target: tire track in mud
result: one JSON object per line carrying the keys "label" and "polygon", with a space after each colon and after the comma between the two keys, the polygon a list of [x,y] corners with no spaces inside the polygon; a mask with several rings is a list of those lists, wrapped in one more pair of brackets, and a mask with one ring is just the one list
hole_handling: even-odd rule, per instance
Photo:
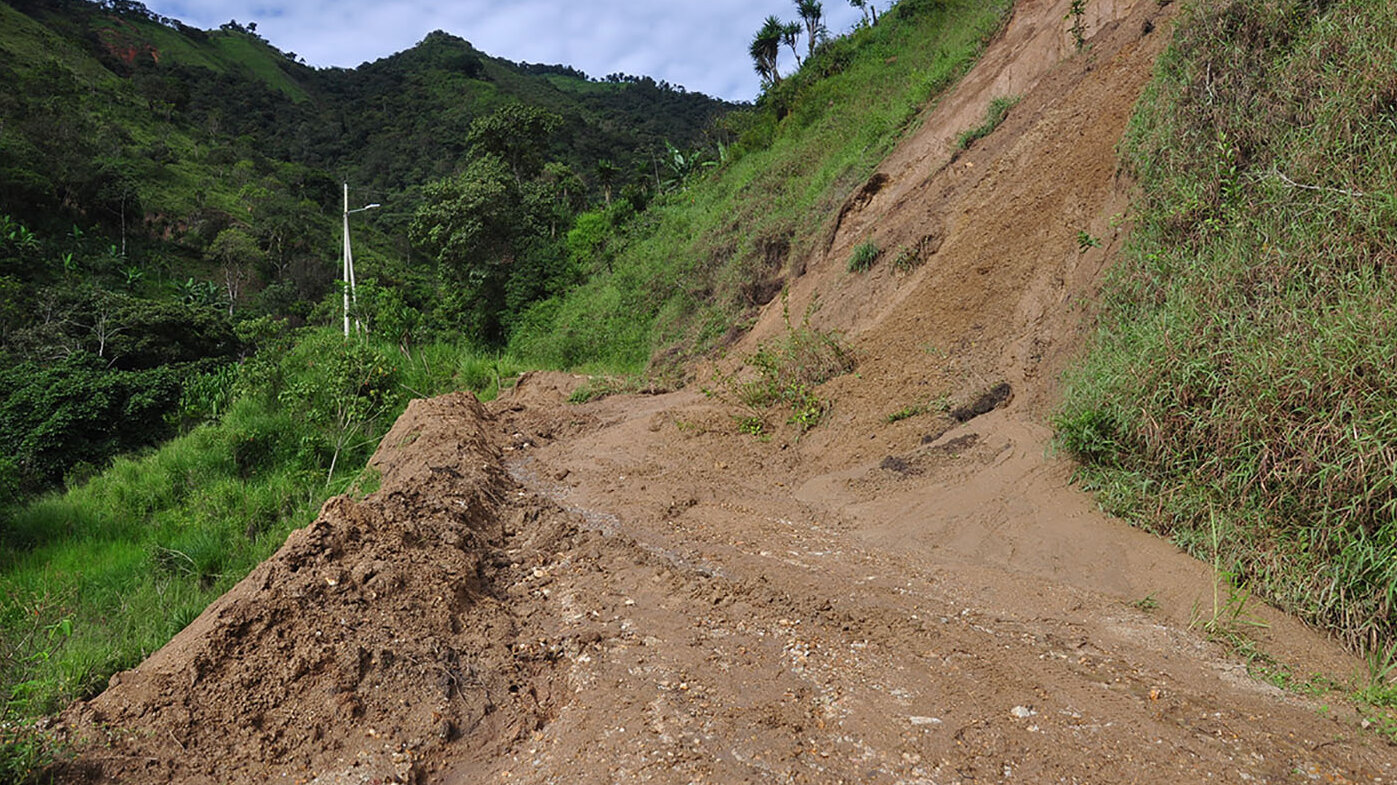
{"label": "tire track in mud", "polygon": [[[862,782],[882,783],[1004,781],[1132,782],[1192,781],[1287,782],[1301,769],[1364,782],[1384,772],[1385,756],[1342,723],[1317,717],[1315,706],[1252,681],[1197,636],[1089,589],[1053,585],[984,565],[925,563],[869,545],[854,522],[794,498],[781,474],[761,474],[741,455],[749,445],[718,437],[726,449],[715,453],[664,427],[654,430],[650,412],[626,418],[627,401],[613,402],[589,433],[573,433],[553,443],[540,439],[510,466],[532,495],[606,525],[592,552],[553,576],[555,589],[608,630],[584,656],[562,663],[568,699],[539,734],[496,766],[448,782]],[[525,434],[564,407],[560,399],[502,415],[501,431]],[[738,469],[728,476],[702,470],[704,455],[720,454]],[[680,393],[668,403],[687,417],[696,399]],[[1030,592],[1037,596],[1014,605],[1002,600]]]}

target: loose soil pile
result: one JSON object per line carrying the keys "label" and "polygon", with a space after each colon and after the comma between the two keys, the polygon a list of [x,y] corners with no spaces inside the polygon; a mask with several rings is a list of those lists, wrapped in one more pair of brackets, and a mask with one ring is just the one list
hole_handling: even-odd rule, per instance
{"label": "loose soil pile", "polygon": [[74,738],[92,745],[64,778],[128,782],[343,782],[412,781],[448,748],[489,758],[545,721],[550,654],[533,649],[528,597],[511,597],[508,590],[540,547],[549,552],[569,528],[545,525],[535,510],[526,534],[513,527],[506,497],[512,487],[486,426],[489,416],[472,396],[457,395],[413,403],[383,441],[372,462],[383,472],[381,490],[361,502],[344,496],[329,501],[314,524],[293,534],[283,548],[138,669],[117,675],[103,695],[70,711],[65,720]]}
{"label": "loose soil pile", "polygon": [[[1361,665],[1285,616],[1252,602],[1242,609],[1246,632],[1265,656],[1249,667],[1199,629],[1229,597],[1208,567],[1099,513],[1068,481],[1070,467],[1049,457],[1045,415],[1059,367],[1078,346],[1100,271],[1125,240],[1129,186],[1117,176],[1113,148],[1167,34],[1168,11],[1152,0],[1090,2],[1088,50],[1075,53],[1066,27],[1067,1],[1025,0],[983,61],[832,220],[827,250],[792,267],[791,312],[819,297],[815,326],[846,331],[861,367],[818,389],[834,406],[818,429],[759,440],[736,432],[732,410],[693,391],[565,404],[579,378],[534,374],[487,410],[464,395],[414,404],[378,451],[383,488],[362,502],[343,498],[162,651],[64,718],[70,733],[89,742],[65,782],[811,783],[1392,781],[1394,753],[1336,693],[1316,698],[1275,688],[1256,673],[1349,682]],[[924,263],[913,271],[846,272],[850,249],[872,236],[883,249],[916,248]],[[998,131],[957,155],[952,142],[1003,94],[1021,98]],[[739,351],[784,330],[779,307],[768,313]]]}

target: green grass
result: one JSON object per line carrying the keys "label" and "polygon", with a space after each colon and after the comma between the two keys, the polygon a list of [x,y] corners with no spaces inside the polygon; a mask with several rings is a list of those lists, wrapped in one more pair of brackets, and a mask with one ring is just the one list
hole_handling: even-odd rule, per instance
{"label": "green grass", "polygon": [[899,249],[891,264],[893,270],[901,274],[907,274],[921,266],[926,261],[925,242],[918,247],[903,247]]}
{"label": "green grass", "polygon": [[228,64],[220,57],[214,45],[206,42],[202,44],[192,41],[184,35],[163,25],[138,21],[131,21],[140,32],[141,36],[159,51],[162,61],[173,60],[186,65],[207,68],[216,72],[227,71]]}
{"label": "green grass", "polygon": [[889,424],[893,424],[925,414],[934,410],[930,406],[923,404],[916,404],[907,406],[885,416],[884,421]]}
{"label": "green grass", "polygon": [[568,403],[581,404],[618,394],[657,394],[669,391],[669,387],[642,375],[602,375],[589,377],[588,381],[569,394]]}
{"label": "green grass", "polygon": [[81,81],[91,85],[112,80],[112,76],[94,60],[82,56],[75,46],[8,4],[0,4],[0,49],[6,53],[8,62],[21,72],[33,71],[38,63],[47,68],[56,65],[70,70]]}
{"label": "green grass", "polygon": [[[1397,88],[1390,77],[1397,68],[1397,8],[1376,0],[1344,0],[1320,6],[1297,0],[1202,0],[1187,7],[1121,146],[1124,162],[1140,181],[1139,221],[1126,255],[1110,276],[1102,296],[1099,332],[1087,357],[1067,376],[1065,401],[1057,416],[1059,442],[1082,462],[1080,480],[1098,493],[1103,506],[1216,563],[1243,588],[1264,596],[1357,647],[1382,648],[1397,634],[1397,352],[1397,191]],[[1227,533],[1214,554],[1210,530],[1215,524]]]}
{"label": "green grass", "polygon": [[963,151],[967,149],[975,142],[989,135],[1003,123],[1010,111],[1019,101],[1019,97],[998,97],[991,100],[986,111],[986,118],[980,125],[962,132],[957,138],[955,147],[957,151]]}
{"label": "green grass", "polygon": [[575,77],[558,74],[552,74],[545,77],[547,82],[560,91],[576,94],[593,94],[600,95],[617,92],[622,89],[622,85],[618,83],[586,81]]}
{"label": "green grass", "polygon": [[535,305],[511,340],[510,351],[558,368],[596,361],[642,373],[655,357],[657,365],[705,350],[744,325],[790,274],[787,264],[817,248],[826,221],[846,196],[865,179],[932,101],[964,73],[1005,18],[1010,2],[905,0],[873,26],[836,41],[764,98],[756,110],[730,122],[740,135],[725,166],[664,197],[628,225],[614,258],[573,293]]}
{"label": "green grass", "polygon": [[224,66],[241,68],[274,89],[278,90],[297,102],[310,100],[308,93],[280,67],[282,62],[290,62],[263,43],[241,33],[216,32],[210,34],[210,42],[228,65]]}
{"label": "green grass", "polygon": [[857,273],[868,271],[876,262],[882,253],[875,241],[868,240],[855,247],[851,254],[848,264],[848,272]]}
{"label": "green grass", "polygon": [[765,436],[771,432],[770,411],[779,410],[787,413],[786,422],[802,434],[818,425],[829,411],[833,402],[820,398],[814,388],[833,378],[853,371],[858,361],[840,334],[811,328],[809,318],[815,307],[813,303],[798,325],[790,323],[789,313],[785,313],[785,330],[779,337],[763,342],[733,370],[716,373],[711,383],[703,391],[707,396],[741,408],[742,414],[735,417],[740,431],[758,436]]}

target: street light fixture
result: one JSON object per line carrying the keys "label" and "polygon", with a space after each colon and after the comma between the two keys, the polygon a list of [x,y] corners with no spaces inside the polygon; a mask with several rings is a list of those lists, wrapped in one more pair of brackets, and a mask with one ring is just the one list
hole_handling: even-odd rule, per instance
{"label": "street light fixture", "polygon": [[[349,215],[381,207],[379,203],[373,203],[351,210],[349,206],[348,184],[344,183],[343,244],[343,280],[345,284],[344,289],[343,311],[344,317],[344,334],[347,339],[350,332],[350,304],[352,299],[357,310],[357,292],[349,230]],[[362,328],[356,317],[355,322],[356,333]]]}

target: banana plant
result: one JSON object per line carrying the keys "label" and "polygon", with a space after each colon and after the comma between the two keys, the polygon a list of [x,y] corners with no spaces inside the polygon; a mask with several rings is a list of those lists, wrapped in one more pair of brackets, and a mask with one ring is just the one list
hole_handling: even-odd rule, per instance
{"label": "banana plant", "polygon": [[124,277],[124,286],[129,290],[135,288],[144,277],[143,271],[138,267],[134,265],[128,265],[120,270]]}

